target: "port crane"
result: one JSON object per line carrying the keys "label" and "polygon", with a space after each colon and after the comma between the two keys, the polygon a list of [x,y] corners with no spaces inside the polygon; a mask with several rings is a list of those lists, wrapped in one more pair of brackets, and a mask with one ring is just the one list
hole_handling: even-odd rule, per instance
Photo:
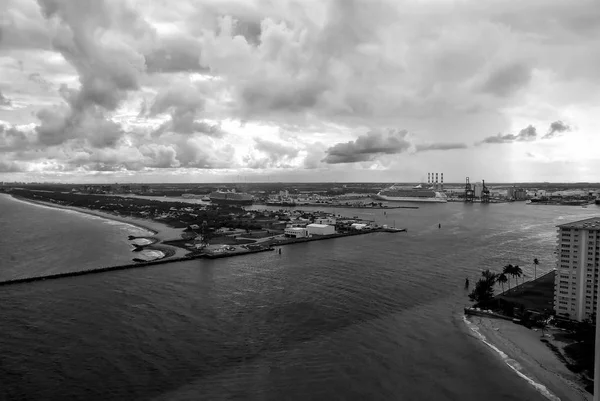
{"label": "port crane", "polygon": [[465,196],[465,201],[468,202],[474,202],[475,196],[475,192],[472,185],[470,183],[469,177],[466,177]]}
{"label": "port crane", "polygon": [[486,181],[482,180],[482,184],[481,201],[483,203],[489,203],[490,201],[490,192],[488,188],[486,187],[485,182]]}

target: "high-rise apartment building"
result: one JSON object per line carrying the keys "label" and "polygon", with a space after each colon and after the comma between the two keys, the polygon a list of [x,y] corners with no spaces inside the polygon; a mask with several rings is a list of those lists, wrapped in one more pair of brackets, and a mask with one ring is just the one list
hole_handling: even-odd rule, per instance
{"label": "high-rise apartment building", "polygon": [[557,270],[556,268],[554,299],[554,308],[557,314],[574,320],[581,321],[595,316],[597,310],[600,255],[600,216],[570,223],[558,225]]}

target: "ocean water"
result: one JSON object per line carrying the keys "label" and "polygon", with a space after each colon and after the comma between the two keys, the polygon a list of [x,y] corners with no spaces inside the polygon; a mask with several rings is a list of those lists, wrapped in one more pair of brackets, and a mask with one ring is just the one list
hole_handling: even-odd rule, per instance
{"label": "ocean water", "polygon": [[126,241],[129,235],[143,236],[151,233],[134,226],[81,213],[33,204],[18,200],[6,194],[0,194],[0,280],[80,270],[99,267],[131,263],[133,257],[140,257],[132,252],[133,246]]}
{"label": "ocean water", "polygon": [[[452,203],[444,205],[424,205],[418,210],[365,211],[336,209],[337,214],[358,215],[408,228],[408,233],[380,233],[283,247],[281,255],[271,252],[221,260],[185,262],[146,268],[5,287],[0,290],[3,312],[0,319],[0,399],[150,400],[546,400],[548,396],[519,375],[473,333],[462,320],[462,308],[468,303],[463,284],[465,276],[475,280],[483,269],[499,270],[506,263],[517,263],[530,275],[534,257],[540,260],[539,274],[549,271],[554,265],[555,223],[598,215],[599,209],[525,205],[521,204],[471,205]],[[64,257],[65,266],[73,263]]]}

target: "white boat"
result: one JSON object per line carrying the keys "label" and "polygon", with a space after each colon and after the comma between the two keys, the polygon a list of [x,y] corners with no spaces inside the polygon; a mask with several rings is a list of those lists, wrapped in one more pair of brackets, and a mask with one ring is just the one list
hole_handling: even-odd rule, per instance
{"label": "white boat", "polygon": [[379,192],[375,197],[377,199],[386,201],[401,202],[414,202],[437,203],[444,203],[448,202],[446,194],[442,192],[434,190],[433,188],[424,188],[422,184],[412,187],[402,187],[397,185],[393,185]]}

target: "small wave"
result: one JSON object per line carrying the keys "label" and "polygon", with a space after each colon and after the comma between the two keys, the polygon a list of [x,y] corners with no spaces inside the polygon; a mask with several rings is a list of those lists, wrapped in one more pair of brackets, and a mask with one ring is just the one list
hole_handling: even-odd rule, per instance
{"label": "small wave", "polygon": [[511,358],[505,353],[489,342],[485,336],[480,331],[478,326],[468,320],[466,316],[463,315],[463,320],[467,327],[474,333],[477,338],[497,353],[510,368],[522,378],[526,380],[530,384],[539,392],[551,401],[561,401],[559,397],[558,397],[548,390],[544,385],[533,380],[522,372],[522,367],[518,362]]}

